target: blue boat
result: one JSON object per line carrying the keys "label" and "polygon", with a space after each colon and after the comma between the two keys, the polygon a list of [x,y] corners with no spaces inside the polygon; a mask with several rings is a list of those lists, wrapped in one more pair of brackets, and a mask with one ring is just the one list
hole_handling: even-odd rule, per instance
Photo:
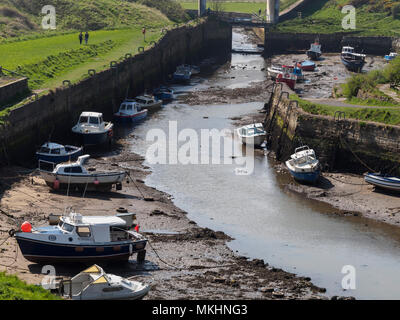
{"label": "blue boat", "polygon": [[79,147],[67,145],[63,145],[51,142],[47,142],[42,145],[40,149],[36,153],[36,158],[38,161],[43,160],[41,161],[51,162],[57,164],[64,162],[75,160],[82,155],[83,149],[82,147]]}
{"label": "blue boat", "polygon": [[132,123],[137,122],[146,118],[148,112],[147,109],[142,109],[139,103],[138,103],[134,100],[129,99],[125,99],[121,104],[118,112],[114,114],[114,119],[115,117],[116,121],[123,122]]}
{"label": "blue boat", "polygon": [[385,55],[384,59],[388,62],[395,59],[396,58],[398,54],[396,52],[392,52],[388,55]]}
{"label": "blue boat", "polygon": [[366,182],[380,188],[396,191],[400,191],[400,178],[398,177],[377,173],[367,173],[364,178]]}
{"label": "blue boat", "polygon": [[307,146],[303,146],[295,149],[295,153],[291,155],[291,158],[285,163],[290,173],[294,179],[300,182],[311,183],[316,183],[320,176],[320,165],[314,151]]}
{"label": "blue boat", "polygon": [[364,66],[366,62],[365,61],[366,55],[364,54],[355,53],[353,47],[345,46],[347,47],[343,47],[341,55],[341,60],[344,65],[349,71],[356,72],[361,72],[363,67]]}
{"label": "blue boat", "polygon": [[174,92],[172,89],[165,86],[160,86],[160,87],[154,90],[153,93],[155,97],[159,100],[166,101],[170,101],[174,99]]}
{"label": "blue boat", "polygon": [[72,213],[68,216],[60,217],[58,225],[44,227],[34,228],[28,223],[29,227],[27,229],[21,228],[22,231],[14,234],[20,249],[24,257],[31,262],[40,263],[74,262],[83,263],[97,263],[111,261],[127,261],[133,253],[143,252],[147,243],[147,239],[135,231],[132,231],[134,215],[130,213],[113,216],[88,216],[82,217],[80,214]]}
{"label": "blue boat", "polygon": [[106,143],[111,143],[113,134],[113,124],[110,122],[104,122],[103,119],[102,113],[92,112],[82,112],[79,119],[78,123],[72,128],[72,131],[81,144],[86,146],[89,145],[98,145]]}
{"label": "blue boat", "polygon": [[312,61],[307,60],[305,61],[297,64],[298,68],[299,67],[304,71],[314,71],[316,66],[316,64]]}
{"label": "blue boat", "polygon": [[173,75],[173,80],[179,82],[186,82],[190,80],[192,73],[192,71],[190,67],[185,65],[179,65]]}

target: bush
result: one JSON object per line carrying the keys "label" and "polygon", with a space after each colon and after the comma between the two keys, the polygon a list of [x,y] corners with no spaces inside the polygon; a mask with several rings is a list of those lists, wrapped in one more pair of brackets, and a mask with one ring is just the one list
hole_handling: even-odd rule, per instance
{"label": "bush", "polygon": [[392,16],[394,19],[398,19],[399,18],[400,10],[400,4],[395,5],[393,6],[391,12],[392,10]]}

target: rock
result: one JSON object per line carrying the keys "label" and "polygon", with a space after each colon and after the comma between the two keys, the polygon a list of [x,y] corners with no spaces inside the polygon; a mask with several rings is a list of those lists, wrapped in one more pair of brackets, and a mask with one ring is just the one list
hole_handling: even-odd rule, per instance
{"label": "rock", "polygon": [[336,296],[332,296],[331,299],[332,300],[338,300],[338,296],[334,295]]}
{"label": "rock", "polygon": [[281,298],[285,297],[284,293],[283,293],[276,291],[272,293],[272,296],[276,298]]}
{"label": "rock", "polygon": [[270,287],[263,287],[259,289],[260,292],[265,293],[269,293],[274,292],[274,288]]}
{"label": "rock", "polygon": [[217,277],[213,279],[214,282],[219,283],[225,283],[226,279],[222,278],[217,278]]}
{"label": "rock", "polygon": [[253,259],[252,262],[253,264],[260,267],[264,267],[265,265],[264,261],[261,259]]}

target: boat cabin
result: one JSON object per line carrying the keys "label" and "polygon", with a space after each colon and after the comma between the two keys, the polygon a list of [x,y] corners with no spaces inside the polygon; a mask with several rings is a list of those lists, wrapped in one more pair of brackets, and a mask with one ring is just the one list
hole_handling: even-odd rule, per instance
{"label": "boat cabin", "polygon": [[80,116],[78,123],[82,125],[99,126],[101,126],[103,123],[104,125],[103,117],[102,113],[90,112],[83,112]]}
{"label": "boat cabin", "polygon": [[119,113],[132,114],[134,114],[140,111],[141,111],[141,106],[139,103],[132,99],[127,99],[121,103],[119,110]]}
{"label": "boat cabin", "polygon": [[67,153],[72,150],[66,150],[66,147],[56,143],[48,142],[44,144],[43,144],[39,150],[38,151],[39,154],[56,155],[63,155],[67,154]]}
{"label": "boat cabin", "polygon": [[240,132],[242,136],[252,136],[261,134],[265,134],[265,131],[263,125],[260,123],[256,123],[258,124],[253,124],[245,126],[240,129]]}
{"label": "boat cabin", "polygon": [[148,105],[152,105],[156,103],[157,103],[153,96],[146,95],[142,95],[144,96],[139,96],[134,99],[134,101],[138,103],[141,107],[144,106]]}
{"label": "boat cabin", "polygon": [[347,59],[360,60],[365,60],[363,59],[367,56],[364,54],[356,53],[354,50],[354,48],[349,46],[344,46],[342,49],[342,55],[346,57]]}
{"label": "boat cabin", "polygon": [[130,213],[113,216],[83,216],[78,213],[72,213],[68,216],[64,217],[60,217],[58,228],[61,233],[80,238],[90,239],[95,241],[104,243],[111,242],[118,242],[128,240],[132,238],[132,234],[125,232],[132,227],[135,219],[135,214]]}
{"label": "boat cabin", "polygon": [[310,51],[318,53],[321,53],[321,45],[318,43],[313,43],[312,45],[311,43],[310,50]]}

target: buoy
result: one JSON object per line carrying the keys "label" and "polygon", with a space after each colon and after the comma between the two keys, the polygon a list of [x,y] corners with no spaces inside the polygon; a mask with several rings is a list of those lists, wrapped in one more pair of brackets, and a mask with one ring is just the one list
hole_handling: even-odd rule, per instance
{"label": "buoy", "polygon": [[139,225],[136,225],[134,229],[135,229],[136,232],[139,232]]}
{"label": "buoy", "polygon": [[95,185],[99,185],[99,182],[96,178],[94,182]]}
{"label": "buoy", "polygon": [[23,232],[27,232],[27,233],[31,232],[32,228],[31,224],[29,222],[25,221],[21,226],[21,231]]}
{"label": "buoy", "polygon": [[56,179],[53,184],[53,188],[55,189],[59,189],[60,184],[58,179]]}

